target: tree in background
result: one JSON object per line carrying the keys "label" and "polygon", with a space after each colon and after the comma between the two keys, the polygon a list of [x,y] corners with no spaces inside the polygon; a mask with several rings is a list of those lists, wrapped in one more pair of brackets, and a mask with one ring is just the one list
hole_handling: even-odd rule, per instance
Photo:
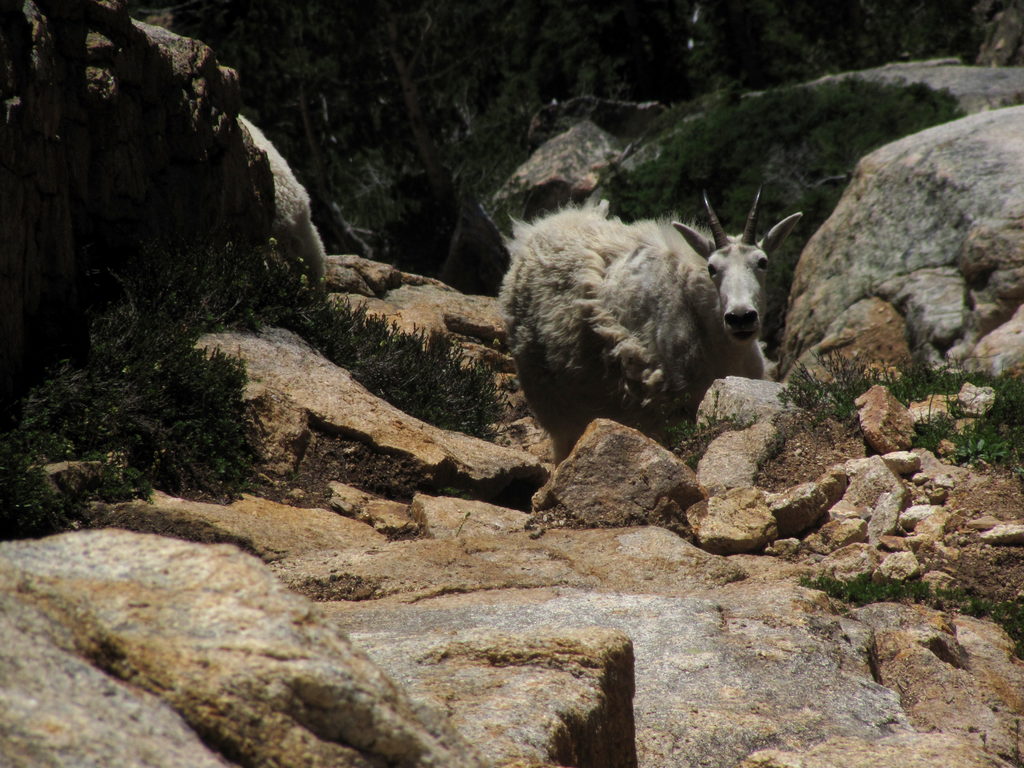
{"label": "tree in background", "polygon": [[974,0],[597,0],[588,3],[547,0],[380,0],[370,3],[330,3],[323,0],[194,0],[165,10],[175,31],[202,39],[214,48],[221,62],[239,70],[246,113],[262,127],[289,160],[314,199],[314,216],[330,251],[352,251],[427,273],[435,272],[446,254],[460,201],[487,199],[530,152],[525,138],[530,116],[545,103],[584,95],[675,103],[723,88],[758,89],[901,58],[959,54],[973,60],[980,34],[970,15]]}

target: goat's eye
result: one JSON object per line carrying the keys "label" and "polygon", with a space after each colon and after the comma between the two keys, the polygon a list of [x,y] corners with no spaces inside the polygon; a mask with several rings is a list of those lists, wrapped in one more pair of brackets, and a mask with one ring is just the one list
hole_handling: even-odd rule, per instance
{"label": "goat's eye", "polygon": [[764,256],[760,256],[757,262],[757,268],[762,270],[766,270],[768,266],[768,259]]}
{"label": "goat's eye", "polygon": [[717,268],[713,265],[712,264],[708,264],[708,272],[711,277],[715,276],[717,272]]}

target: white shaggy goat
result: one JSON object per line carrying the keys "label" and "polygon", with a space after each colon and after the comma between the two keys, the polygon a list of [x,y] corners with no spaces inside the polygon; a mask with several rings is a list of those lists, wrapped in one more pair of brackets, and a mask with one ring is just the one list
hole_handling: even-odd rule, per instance
{"label": "white shaggy goat", "polygon": [[307,192],[294,175],[287,162],[261,130],[240,114],[237,120],[248,132],[255,147],[265,152],[268,158],[274,181],[275,214],[272,226],[272,234],[284,254],[301,265],[304,271],[311,279],[320,280],[325,274],[325,250],[319,234],[311,219],[310,200]]}
{"label": "white shaggy goat", "polygon": [[530,223],[517,223],[509,245],[512,261],[498,297],[525,397],[537,419],[551,437],[556,463],[566,456],[591,420],[604,416],[658,435],[668,413],[679,413],[692,419],[703,395],[715,379],[731,375],[764,379],[765,362],[758,339],[764,310],[764,286],[768,257],[786,238],[802,214],[796,213],[776,224],[758,244],[755,240],[759,192],[741,236],[728,237],[705,196],[711,233],[683,224],[646,220],[628,224],[607,216],[607,202],[564,210]]}

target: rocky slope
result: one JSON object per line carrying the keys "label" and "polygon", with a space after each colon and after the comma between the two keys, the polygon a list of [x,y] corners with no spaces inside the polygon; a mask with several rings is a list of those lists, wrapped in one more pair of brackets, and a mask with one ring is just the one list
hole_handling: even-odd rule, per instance
{"label": "rocky slope", "polygon": [[[13,765],[109,763],[280,765],[711,766],[921,765],[1010,766],[1018,763],[1024,668],[1005,632],[992,622],[911,604],[879,603],[852,610],[799,583],[801,577],[870,575],[985,587],[994,595],[1024,575],[1024,500],[1019,483],[945,464],[927,452],[898,450],[905,435],[891,403],[864,400],[861,429],[840,445],[800,442],[776,383],[729,379],[718,383],[703,405],[705,416],[736,415],[748,423],[713,440],[696,471],[639,433],[611,422],[596,422],[557,470],[521,448],[500,447],[427,427],[368,396],[346,374],[285,333],[269,330],[259,334],[209,336],[202,343],[247,359],[252,413],[262,428],[267,492],[288,503],[250,496],[226,506],[167,497],[93,509],[94,530],[0,546],[5,622],[2,711],[5,761]],[[438,302],[443,289],[406,297],[414,277],[399,274],[375,296],[375,309],[405,319],[440,312],[471,348],[494,335],[485,300]],[[361,447],[352,462],[374,455],[401,462],[419,490],[380,495],[368,492],[368,474],[348,484],[303,474],[315,446],[332,440]],[[364,285],[384,267],[345,258]]]}

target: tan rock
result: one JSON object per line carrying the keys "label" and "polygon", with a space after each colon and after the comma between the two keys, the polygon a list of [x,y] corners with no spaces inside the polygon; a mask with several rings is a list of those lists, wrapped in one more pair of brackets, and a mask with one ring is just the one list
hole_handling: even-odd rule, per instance
{"label": "tan rock", "polygon": [[[239,764],[291,766],[328,765],[355,768],[377,764],[409,764],[481,767],[482,761],[437,711],[415,703],[341,633],[326,624],[316,606],[284,589],[258,560],[227,546],[199,545],[162,537],[104,529],[0,545],[0,596],[45,616],[61,628],[50,643],[74,652],[89,666],[108,677],[112,694],[128,686],[168,705],[190,729]],[[51,728],[49,741],[34,740],[30,749],[38,756],[67,754],[67,744],[116,714],[105,705],[87,713],[63,739]],[[225,764],[198,755],[179,764]],[[139,730],[122,709],[123,728],[130,734]],[[40,633],[39,624],[21,627],[21,631]],[[50,713],[38,710],[36,716],[43,723]]]}
{"label": "tan rock", "polygon": [[353,487],[337,482],[332,482],[328,484],[332,492],[328,505],[335,511],[371,526],[380,533],[390,538],[404,538],[417,534],[421,528],[411,515],[408,504],[382,498]]}
{"label": "tan rock", "polygon": [[706,496],[692,470],[673,454],[637,430],[606,419],[598,419],[591,423],[566,459],[556,467],[548,483],[535,494],[533,501],[534,514],[544,525],[563,517],[576,526],[619,526],[653,524],[677,529],[685,525],[684,511]]}
{"label": "tan rock", "polygon": [[93,525],[116,527],[147,533],[156,533],[201,542],[225,542],[235,544],[268,562],[299,554],[351,546],[372,546],[382,544],[386,539],[369,526],[323,509],[293,507],[248,495],[229,505],[196,502],[173,497],[157,491],[150,501],[139,500],[98,508],[94,512]]}
{"label": "tan rock", "polygon": [[875,658],[880,682],[900,692],[901,701],[913,724],[920,730],[933,730],[974,740],[1004,759],[1012,760],[1019,749],[1019,731],[1016,722],[1024,702],[1024,667],[1012,656],[1012,642],[993,622],[965,617],[950,618],[940,612],[917,605],[878,603],[859,608],[853,615],[873,629]]}
{"label": "tan rock", "polygon": [[411,417],[372,395],[346,372],[316,353],[292,333],[277,329],[268,329],[258,334],[233,332],[206,335],[198,342],[202,348],[220,350],[245,361],[250,380],[292,402],[325,430],[350,436],[383,453],[407,457],[420,466],[426,477],[436,488],[451,486],[469,489],[483,498],[493,497],[513,483],[540,484],[546,476],[545,470],[535,457],[458,433],[445,431]]}
{"label": "tan rock", "polygon": [[898,528],[899,515],[909,504],[912,495],[897,475],[892,472],[880,456],[872,456],[862,459],[855,459],[846,462],[845,469],[849,477],[849,484],[842,500],[853,505],[866,507],[869,511],[868,520],[868,539],[872,542],[877,541],[878,537],[896,532]]}
{"label": "tan rock", "polygon": [[844,472],[835,468],[816,480],[796,486],[781,493],[769,496],[770,508],[776,520],[780,537],[794,536],[802,533],[816,524],[839,502],[846,489],[848,480]]}
{"label": "tan rock", "polygon": [[482,534],[499,534],[515,531],[523,531],[529,518],[527,513],[478,501],[449,497],[435,497],[420,493],[415,496],[410,507],[410,513],[427,536],[438,539],[455,537],[460,535],[471,536]]}
{"label": "tan rock", "polygon": [[402,283],[402,273],[391,265],[367,259],[354,255],[327,255],[326,260],[326,272],[325,281],[327,289],[333,292],[350,293],[358,293],[365,296],[381,296],[390,290],[399,288]]}
{"label": "tan rock", "polygon": [[368,312],[394,321],[406,332],[449,333],[470,337],[488,345],[503,345],[505,340],[505,327],[494,297],[465,295],[443,285],[404,285],[387,292],[379,298],[355,298],[352,304],[365,307]]}
{"label": "tan rock", "polygon": [[882,458],[885,463],[895,474],[903,476],[912,475],[920,471],[922,465],[920,456],[910,451],[895,451],[883,455]]}
{"label": "tan rock", "polygon": [[632,642],[623,631],[604,627],[562,628],[539,627],[527,632],[476,628],[440,632],[420,631],[404,636],[356,635],[374,660],[394,676],[406,682],[411,695],[447,712],[451,723],[468,743],[477,745],[490,766],[603,765],[612,768],[633,768],[637,765],[633,711],[634,663]]}
{"label": "tan rock", "polygon": [[922,569],[917,557],[911,551],[901,551],[892,553],[882,558],[875,575],[885,579],[905,581],[921,575]]}
{"label": "tan rock", "polygon": [[1006,374],[1020,376],[1024,371],[1024,303],[1015,310],[1012,316],[1001,325],[990,332],[977,342],[965,364],[970,369],[983,371],[992,375]]}
{"label": "tan rock", "polygon": [[851,543],[829,554],[815,566],[815,570],[818,574],[830,577],[841,581],[850,581],[860,576],[872,574],[880,563],[881,556],[876,547],[866,543]]}
{"label": "tan rock", "polygon": [[825,331],[822,339],[800,355],[799,363],[807,367],[812,373],[824,374],[819,358],[824,355],[837,354],[847,359],[872,362],[883,365],[901,365],[911,358],[905,320],[892,304],[877,297],[872,296],[856,302],[834,320]]}
{"label": "tan rock", "polygon": [[932,395],[923,400],[910,403],[908,407],[912,420],[916,424],[925,423],[944,418],[951,418],[950,410],[953,399],[950,395]]}
{"label": "tan rock", "polygon": [[892,394],[887,388],[881,385],[875,385],[856,399],[855,403],[858,407],[858,417],[861,429],[869,446],[878,453],[883,454],[910,449],[914,433],[914,424],[907,410]]}
{"label": "tan rock", "polygon": [[778,526],[763,492],[755,488],[734,488],[722,495],[714,496],[691,507],[687,512],[687,518],[702,549],[718,554],[732,554],[760,551],[771,541],[778,537]]}
{"label": "tan rock", "polygon": [[762,421],[743,429],[726,431],[711,442],[697,465],[697,480],[711,494],[717,494],[732,488],[751,487],[762,464],[777,452],[782,439],[780,431],[772,422]]}
{"label": "tan rock", "polygon": [[816,531],[805,538],[804,544],[810,551],[822,554],[829,554],[850,544],[867,542],[867,522],[859,518],[847,518],[827,522]]}
{"label": "tan rock", "polygon": [[909,507],[900,513],[899,519],[900,527],[904,530],[909,532],[915,530],[919,523],[931,516],[942,511],[942,506],[918,504]]}

